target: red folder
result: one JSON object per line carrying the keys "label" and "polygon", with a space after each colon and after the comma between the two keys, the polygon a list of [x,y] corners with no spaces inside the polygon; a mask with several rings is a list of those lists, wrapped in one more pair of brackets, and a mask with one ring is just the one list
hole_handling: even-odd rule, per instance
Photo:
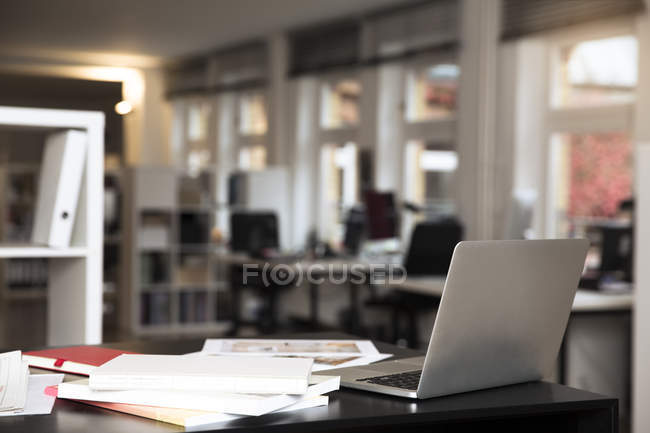
{"label": "red folder", "polygon": [[126,351],[95,346],[73,346],[71,347],[58,348],[33,351],[23,352],[23,360],[27,360],[31,367],[35,367],[62,372],[88,376],[93,369],[122,354],[135,352]]}

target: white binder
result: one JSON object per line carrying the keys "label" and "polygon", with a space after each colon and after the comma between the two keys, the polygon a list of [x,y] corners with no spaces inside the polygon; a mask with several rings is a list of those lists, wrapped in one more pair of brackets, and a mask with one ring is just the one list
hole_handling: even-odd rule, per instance
{"label": "white binder", "polygon": [[75,217],[84,168],[87,140],[86,132],[72,130],[51,134],[46,141],[41,168],[37,201],[32,236],[32,242],[36,244],[43,244],[53,247],[68,247],[70,243]]}

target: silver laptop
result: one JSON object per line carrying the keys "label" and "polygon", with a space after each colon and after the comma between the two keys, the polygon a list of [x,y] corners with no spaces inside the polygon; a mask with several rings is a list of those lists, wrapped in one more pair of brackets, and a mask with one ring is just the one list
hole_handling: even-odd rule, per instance
{"label": "silver laptop", "polygon": [[378,363],[369,365],[328,371],[321,373],[341,375],[341,386],[412,398],[427,398],[541,379],[553,369],[568,320],[589,244],[583,239],[566,240],[478,241],[460,242],[455,248],[426,356]]}

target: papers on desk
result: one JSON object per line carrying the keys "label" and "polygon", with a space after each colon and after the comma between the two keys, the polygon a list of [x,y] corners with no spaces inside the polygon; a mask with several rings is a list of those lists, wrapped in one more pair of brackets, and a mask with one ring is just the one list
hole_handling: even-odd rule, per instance
{"label": "papers on desk", "polygon": [[202,356],[206,355],[229,356],[255,356],[278,357],[311,358],[315,361],[311,371],[319,371],[354,366],[365,365],[391,357],[392,354],[381,354],[370,340],[298,340],[290,339],[286,340],[278,339],[206,339],[202,350],[186,356]]}
{"label": "papers on desk", "polygon": [[223,413],[243,415],[258,416],[310,400],[323,394],[339,389],[340,380],[339,376],[323,376],[311,375],[310,384],[305,393],[299,395],[271,394],[231,393],[212,391],[148,390],[127,390],[107,391],[93,390],[88,383],[88,379],[84,379],[65,383],[58,386],[57,396],[61,398],[108,403],[118,403],[134,405],[154,406],[160,408],[169,408],[195,410],[216,413]]}
{"label": "papers on desk", "polygon": [[312,375],[312,359],[281,357],[270,359],[257,356],[240,357],[226,356],[196,356],[123,354],[92,370],[88,379],[62,383],[52,392],[59,397],[122,412],[189,427],[193,427],[237,419],[243,416],[257,416],[273,412],[295,410],[327,405],[328,401],[326,394],[339,389],[341,379],[337,376],[324,376]]}
{"label": "papers on desk", "polygon": [[29,374],[28,365],[22,361],[21,351],[12,351],[0,355],[0,413],[8,411],[14,411],[21,410],[25,407],[27,395],[28,381]]}
{"label": "papers on desk", "polygon": [[21,409],[17,409],[5,411],[0,411],[0,417],[13,416],[39,415],[50,414],[52,410],[55,400],[55,396],[47,395],[45,391],[47,387],[59,385],[62,381],[64,376],[63,374],[39,374],[35,375],[29,375],[27,388],[25,406]]}

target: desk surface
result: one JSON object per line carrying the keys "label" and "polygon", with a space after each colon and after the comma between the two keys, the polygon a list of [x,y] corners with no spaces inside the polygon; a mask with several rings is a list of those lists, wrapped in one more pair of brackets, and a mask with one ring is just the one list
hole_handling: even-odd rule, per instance
{"label": "desk surface", "polygon": [[[582,417],[562,421],[578,427],[572,431],[589,431],[581,418],[597,419],[599,424],[605,424],[601,431],[614,431],[617,407],[614,399],[552,383],[536,382],[419,401],[344,389],[330,394],[330,406],[287,413],[272,414],[219,424],[212,430],[229,431],[292,432],[358,430],[386,431],[398,427],[402,430],[431,428],[431,425],[445,424],[454,426],[474,422],[472,428],[495,419],[505,419],[517,424],[518,431],[525,425],[527,431],[539,431],[532,427],[549,420],[567,416]],[[178,431],[183,429],[167,424],[65,400],[57,400],[52,415],[0,418],[0,431],[33,433],[44,432],[159,432]],[[199,350],[203,340],[196,339],[170,340],[110,344],[106,346],[147,353],[184,353]],[[413,356],[419,352],[384,344],[376,343],[381,352],[393,352],[398,357]],[[302,334],[295,337],[306,338],[350,338],[340,334]]]}
{"label": "desk surface", "polygon": [[[610,293],[579,289],[576,294],[572,309],[573,313],[611,311],[628,311],[633,308],[634,300],[634,294],[629,292],[621,293]],[[428,276],[424,277],[409,277],[402,282],[394,285],[395,289],[406,292],[439,297],[442,295],[445,281],[445,277]]]}

